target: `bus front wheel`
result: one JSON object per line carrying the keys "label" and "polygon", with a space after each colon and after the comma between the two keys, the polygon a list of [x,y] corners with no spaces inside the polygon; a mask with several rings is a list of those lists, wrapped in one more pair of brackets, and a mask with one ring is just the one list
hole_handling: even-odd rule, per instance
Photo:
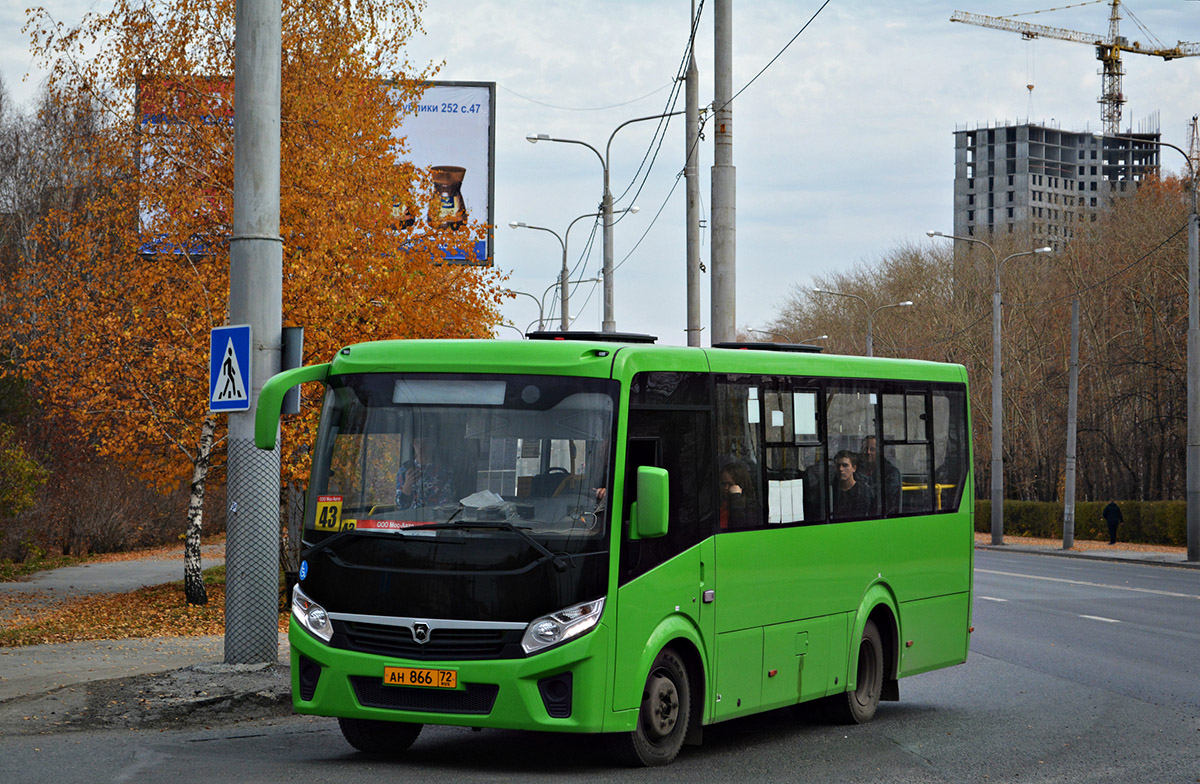
{"label": "bus front wheel", "polygon": [[874,621],[868,619],[865,625],[858,650],[856,689],[826,698],[826,705],[833,720],[843,724],[862,724],[871,720],[875,714],[881,695],[884,667],[883,647],[881,637]]}
{"label": "bus front wheel", "polygon": [[614,740],[618,756],[630,764],[649,767],[668,764],[676,757],[683,744],[689,725],[691,691],[686,665],[680,656],[671,648],[665,648],[660,652],[651,666],[643,692],[636,730],[617,736]]}
{"label": "bus front wheel", "polygon": [[348,743],[360,752],[378,755],[397,755],[407,750],[413,743],[422,730],[423,724],[347,718],[338,718],[339,729]]}

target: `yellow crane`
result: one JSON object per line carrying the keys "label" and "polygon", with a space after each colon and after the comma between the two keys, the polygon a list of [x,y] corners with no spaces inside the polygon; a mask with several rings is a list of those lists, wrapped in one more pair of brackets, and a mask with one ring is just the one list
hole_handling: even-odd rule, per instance
{"label": "yellow crane", "polygon": [[1043,37],[1076,42],[1095,46],[1097,59],[1102,63],[1102,93],[1100,98],[1102,127],[1105,135],[1119,135],[1122,110],[1125,99],[1122,89],[1122,78],[1124,74],[1121,58],[1122,51],[1161,57],[1166,60],[1200,55],[1200,43],[1178,42],[1172,48],[1158,44],[1144,45],[1137,41],[1130,41],[1119,33],[1120,0],[1110,0],[1111,9],[1107,36],[1092,34],[1061,28],[1018,21],[1010,17],[997,17],[955,10],[949,21],[1020,33],[1026,39]]}

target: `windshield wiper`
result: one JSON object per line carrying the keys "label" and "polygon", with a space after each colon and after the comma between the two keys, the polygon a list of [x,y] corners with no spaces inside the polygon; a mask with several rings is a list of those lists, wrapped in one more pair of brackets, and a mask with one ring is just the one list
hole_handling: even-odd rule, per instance
{"label": "windshield wiper", "polygon": [[330,547],[337,542],[352,535],[370,538],[394,538],[403,534],[399,531],[382,531],[367,529],[348,528],[337,532],[305,550],[301,554],[302,559],[310,558],[317,553]]}
{"label": "windshield wiper", "polygon": [[569,564],[568,559],[561,554],[556,554],[534,538],[524,529],[507,522],[499,521],[494,522],[478,521],[452,521],[457,512],[447,522],[416,526],[412,528],[420,530],[445,530],[469,528],[476,528],[492,530],[498,530],[515,533],[527,542],[531,547],[550,560],[557,571],[564,572]]}

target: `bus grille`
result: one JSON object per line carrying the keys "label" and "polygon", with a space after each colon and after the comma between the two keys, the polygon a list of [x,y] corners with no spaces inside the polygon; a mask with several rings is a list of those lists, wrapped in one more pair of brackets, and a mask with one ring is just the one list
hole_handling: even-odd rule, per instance
{"label": "bus grille", "polygon": [[332,646],[365,653],[416,660],[472,660],[522,658],[524,653],[520,645],[523,634],[522,629],[467,629],[437,628],[432,630],[428,643],[418,645],[408,628],[380,624],[335,620]]}
{"label": "bus grille", "polygon": [[359,703],[365,707],[426,712],[485,715],[490,713],[500,688],[494,684],[463,684],[466,691],[391,686],[385,685],[380,677],[352,676],[350,680]]}

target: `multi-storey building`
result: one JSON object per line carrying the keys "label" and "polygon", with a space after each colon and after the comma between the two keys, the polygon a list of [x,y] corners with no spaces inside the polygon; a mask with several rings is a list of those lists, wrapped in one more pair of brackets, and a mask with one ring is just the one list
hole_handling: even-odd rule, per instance
{"label": "multi-storey building", "polygon": [[1072,237],[1083,222],[1094,221],[1097,212],[1109,206],[1115,197],[1133,193],[1138,183],[1159,170],[1159,131],[1130,133],[1130,139],[1057,129],[1040,125],[1022,124],[955,131],[954,235],[983,238],[1022,234],[1019,239],[1057,247]]}

